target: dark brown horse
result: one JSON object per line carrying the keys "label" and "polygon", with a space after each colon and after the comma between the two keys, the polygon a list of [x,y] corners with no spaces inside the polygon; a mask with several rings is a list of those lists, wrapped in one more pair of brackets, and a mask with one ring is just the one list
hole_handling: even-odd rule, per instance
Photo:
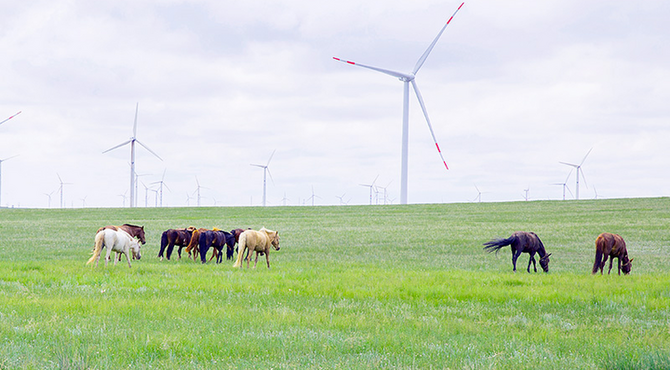
{"label": "dark brown horse", "polygon": [[204,230],[199,233],[199,253],[202,264],[206,263],[206,254],[209,248],[214,248],[214,251],[210,261],[216,256],[217,263],[222,263],[223,253],[223,248],[227,246],[227,250],[233,250],[235,243],[235,238],[233,234],[219,229],[215,229],[211,230]]}
{"label": "dark brown horse", "polygon": [[608,233],[601,233],[596,240],[596,254],[592,274],[596,274],[600,270],[602,276],[605,263],[610,259],[608,274],[610,274],[612,267],[614,258],[618,258],[618,272],[620,276],[622,270],[626,274],[630,273],[633,259],[629,259],[625,242],[622,237],[616,234]]}
{"label": "dark brown horse", "polygon": [[536,264],[534,256],[536,252],[540,257],[540,264],[544,272],[548,272],[548,266],[550,261],[549,256],[552,254],[547,254],[543,244],[538,236],[532,232],[517,231],[508,238],[504,239],[497,239],[484,243],[484,249],[488,252],[498,251],[503,247],[509,245],[511,246],[512,255],[513,271],[516,272],[516,262],[521,253],[529,253],[530,257],[527,271],[530,272],[530,266],[532,261],[535,272],[537,272]]}
{"label": "dark brown horse", "polygon": [[184,247],[188,246],[191,239],[192,234],[196,227],[189,227],[182,229],[169,229],[163,232],[161,238],[161,244],[158,256],[162,261],[164,253],[167,247],[167,259],[170,260],[171,255],[173,251],[175,245],[179,247],[178,252],[179,259],[181,259],[181,252]]}

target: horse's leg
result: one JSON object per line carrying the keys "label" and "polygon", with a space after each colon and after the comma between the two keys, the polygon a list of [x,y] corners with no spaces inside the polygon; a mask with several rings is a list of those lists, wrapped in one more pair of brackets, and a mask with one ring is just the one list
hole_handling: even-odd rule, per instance
{"label": "horse's leg", "polygon": [[269,254],[269,250],[265,252],[267,262],[267,266],[269,270],[270,269]]}
{"label": "horse's leg", "polygon": [[167,247],[166,256],[167,260],[170,260],[172,252],[173,252],[174,248],[174,241],[169,241],[169,243]]}
{"label": "horse's leg", "polygon": [[111,256],[112,248],[109,246],[107,246],[107,248],[105,260],[105,267],[107,267]]}
{"label": "horse's leg", "polygon": [[530,268],[531,262],[532,262],[534,269],[535,272],[537,272],[536,266],[536,262],[534,258],[534,256],[535,252],[531,252],[530,255],[527,271],[529,274],[530,272]]}
{"label": "horse's leg", "polygon": [[621,273],[621,258],[619,257],[617,258],[618,262],[618,274],[620,277]]}
{"label": "horse's leg", "polygon": [[131,260],[129,250],[127,250],[127,251],[123,253],[126,255],[129,267],[130,269],[131,267]]}
{"label": "horse's leg", "polygon": [[608,276],[611,272],[611,270],[613,266],[613,263],[614,257],[610,256],[610,263],[609,265]]}
{"label": "horse's leg", "polygon": [[255,257],[254,270],[257,266],[257,263],[259,255],[259,253],[260,252],[256,251]]}
{"label": "horse's leg", "polygon": [[518,257],[520,256],[522,252],[520,250],[514,251],[514,249],[512,250],[513,256],[512,260],[513,266],[513,272],[516,272],[516,265]]}

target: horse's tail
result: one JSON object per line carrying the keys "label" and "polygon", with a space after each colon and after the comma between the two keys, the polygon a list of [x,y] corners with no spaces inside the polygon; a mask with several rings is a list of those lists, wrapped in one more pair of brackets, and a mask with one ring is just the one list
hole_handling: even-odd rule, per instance
{"label": "horse's tail", "polygon": [[159,252],[158,257],[163,257],[163,254],[167,245],[168,245],[169,240],[168,239],[168,231],[164,231],[162,234],[161,239],[161,244]]}
{"label": "horse's tail", "polygon": [[186,248],[186,252],[190,254],[191,254],[191,251],[195,249],[197,251],[198,249],[200,232],[199,229],[195,229],[192,233],[191,238],[187,247]]}
{"label": "horse's tail", "polygon": [[603,252],[605,245],[605,238],[601,235],[599,236],[598,236],[595,243],[596,245],[596,250],[595,259],[592,271],[592,274],[596,274],[601,267],[602,263],[603,256]]}
{"label": "horse's tail", "polygon": [[483,244],[484,246],[484,250],[485,250],[490,253],[494,251],[498,252],[499,250],[505,246],[510,245],[517,239],[516,235],[512,235],[511,237],[502,239],[495,239],[487,242]]}
{"label": "horse's tail", "polygon": [[238,254],[237,259],[233,267],[237,268],[242,266],[242,262],[244,257],[244,253],[246,248],[247,240],[247,233],[243,232],[240,236],[239,239],[238,244]]}
{"label": "horse's tail", "polygon": [[102,249],[104,245],[104,239],[105,233],[103,230],[102,232],[98,232],[95,237],[95,244],[92,257],[87,261],[87,265],[95,261],[100,255]]}

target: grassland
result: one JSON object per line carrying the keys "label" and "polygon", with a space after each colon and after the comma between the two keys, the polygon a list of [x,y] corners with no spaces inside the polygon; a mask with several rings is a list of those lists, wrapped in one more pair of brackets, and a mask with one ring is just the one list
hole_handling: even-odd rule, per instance
{"label": "grassland", "polygon": [[[670,198],[585,201],[494,203],[394,206],[33,210],[29,209],[0,209],[0,369],[75,369],[152,368],[169,369],[262,368],[537,369],[593,369],[670,368]],[[160,261],[156,258],[160,233],[167,228],[190,226],[225,228],[264,226],[281,231],[281,250],[270,254],[272,269],[234,270],[231,262],[203,265],[186,260]],[[92,247],[93,235],[99,226],[127,222],[145,225],[148,241],[141,261],[94,269],[85,265]],[[526,273],[527,255],[520,258],[518,273],[512,273],[510,252],[506,249],[498,255],[484,253],[480,244],[494,237],[505,237],[517,230],[535,230],[552,256],[549,273]],[[591,276],[595,236],[604,231],[619,233],[626,239],[634,270],[630,276]]]}

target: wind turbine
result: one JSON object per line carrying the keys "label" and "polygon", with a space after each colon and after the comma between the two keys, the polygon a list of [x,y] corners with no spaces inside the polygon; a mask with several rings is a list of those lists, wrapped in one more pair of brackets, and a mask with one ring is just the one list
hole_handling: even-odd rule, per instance
{"label": "wind turbine", "polygon": [[159,184],[159,188],[157,191],[157,197],[160,193],[160,207],[164,206],[163,205],[163,186],[164,186],[169,190],[170,190],[168,186],[165,184],[164,179],[166,173],[166,169],[165,169],[163,174],[161,180],[153,183],[151,183],[151,185],[155,184]]}
{"label": "wind turbine", "polygon": [[64,185],[73,184],[71,183],[64,183],[62,179],[57,172],[57,175],[59,179],[60,185],[58,189],[58,190],[60,193],[60,208],[63,208],[63,191]]}
{"label": "wind turbine", "polygon": [[136,138],[137,124],[137,120],[139,103],[137,103],[133,129],[133,136],[129,140],[111,148],[103,152],[103,154],[123,146],[130,144],[131,149],[131,153],[130,186],[130,206],[131,208],[135,206],[135,143],[139,144],[155,156],[162,161],[162,158],[150,149]]}
{"label": "wind turbine", "polygon": [[197,206],[199,207],[201,204],[201,200],[200,189],[202,188],[207,189],[207,188],[200,185],[197,176],[196,177],[197,188],[196,190],[193,194],[197,196]]}
{"label": "wind turbine", "polygon": [[559,162],[559,163],[573,167],[576,169],[576,190],[575,197],[578,201],[579,199],[579,181],[580,171],[584,179],[585,184],[586,182],[585,177],[582,168],[582,166],[588,156],[592,150],[594,148],[591,148],[584,157],[582,161],[581,161],[579,165],[563,162]]}
{"label": "wind turbine", "polygon": [[482,193],[479,188],[478,188],[476,184],[474,185],[478,193],[478,194],[473,200],[473,201],[477,201],[477,202],[481,203],[481,197]]}
{"label": "wind turbine", "polygon": [[563,183],[555,183],[551,185],[561,185],[563,188],[563,200],[567,199],[566,198],[566,192],[565,194],[566,188],[571,195],[572,195],[572,193],[567,185],[567,182],[572,172],[572,169],[571,169],[568,175]]}
{"label": "wind turbine", "polygon": [[20,110],[19,112],[10,117],[6,119],[1,122],[0,123],[1,124],[8,121],[9,120],[17,116],[22,112]]}
{"label": "wind turbine", "polygon": [[409,119],[409,85],[411,84],[415,93],[422,110],[435,145],[446,169],[449,170],[438,144],[423,101],[415,80],[416,75],[435,46],[444,31],[456,14],[464,4],[463,2],[449,19],[432,42],[428,48],[419,59],[413,69],[410,73],[399,72],[366,65],[334,57],[335,60],[345,63],[377,71],[397,78],[403,82],[403,120],[402,139],[401,162],[401,195],[400,204],[407,204],[408,161],[408,141]]}
{"label": "wind turbine", "polygon": [[373,191],[375,187],[375,183],[377,180],[379,176],[378,174],[377,176],[371,184],[359,184],[360,186],[369,187],[370,189],[370,205],[372,205],[373,193]]}
{"label": "wind turbine", "polygon": [[314,191],[314,187],[312,186],[311,188],[312,192],[310,197],[305,200],[307,201],[311,200],[311,205],[314,206],[314,199],[317,198],[321,199],[322,198],[317,195],[315,195]]}
{"label": "wind turbine", "polygon": [[0,206],[2,205],[1,200],[1,196],[2,190],[1,192],[2,177],[1,168],[2,162],[4,162],[17,156],[19,155],[16,155],[0,160]]}
{"label": "wind turbine", "polygon": [[[264,169],[263,184],[263,199],[262,204],[264,208],[266,205],[266,179],[268,172],[269,174],[269,169],[268,167],[271,160],[276,151],[277,150],[274,150],[271,155],[266,164],[267,165],[251,164],[251,166],[254,166],[259,167]],[[272,177],[270,173],[270,177],[272,180]]]}

